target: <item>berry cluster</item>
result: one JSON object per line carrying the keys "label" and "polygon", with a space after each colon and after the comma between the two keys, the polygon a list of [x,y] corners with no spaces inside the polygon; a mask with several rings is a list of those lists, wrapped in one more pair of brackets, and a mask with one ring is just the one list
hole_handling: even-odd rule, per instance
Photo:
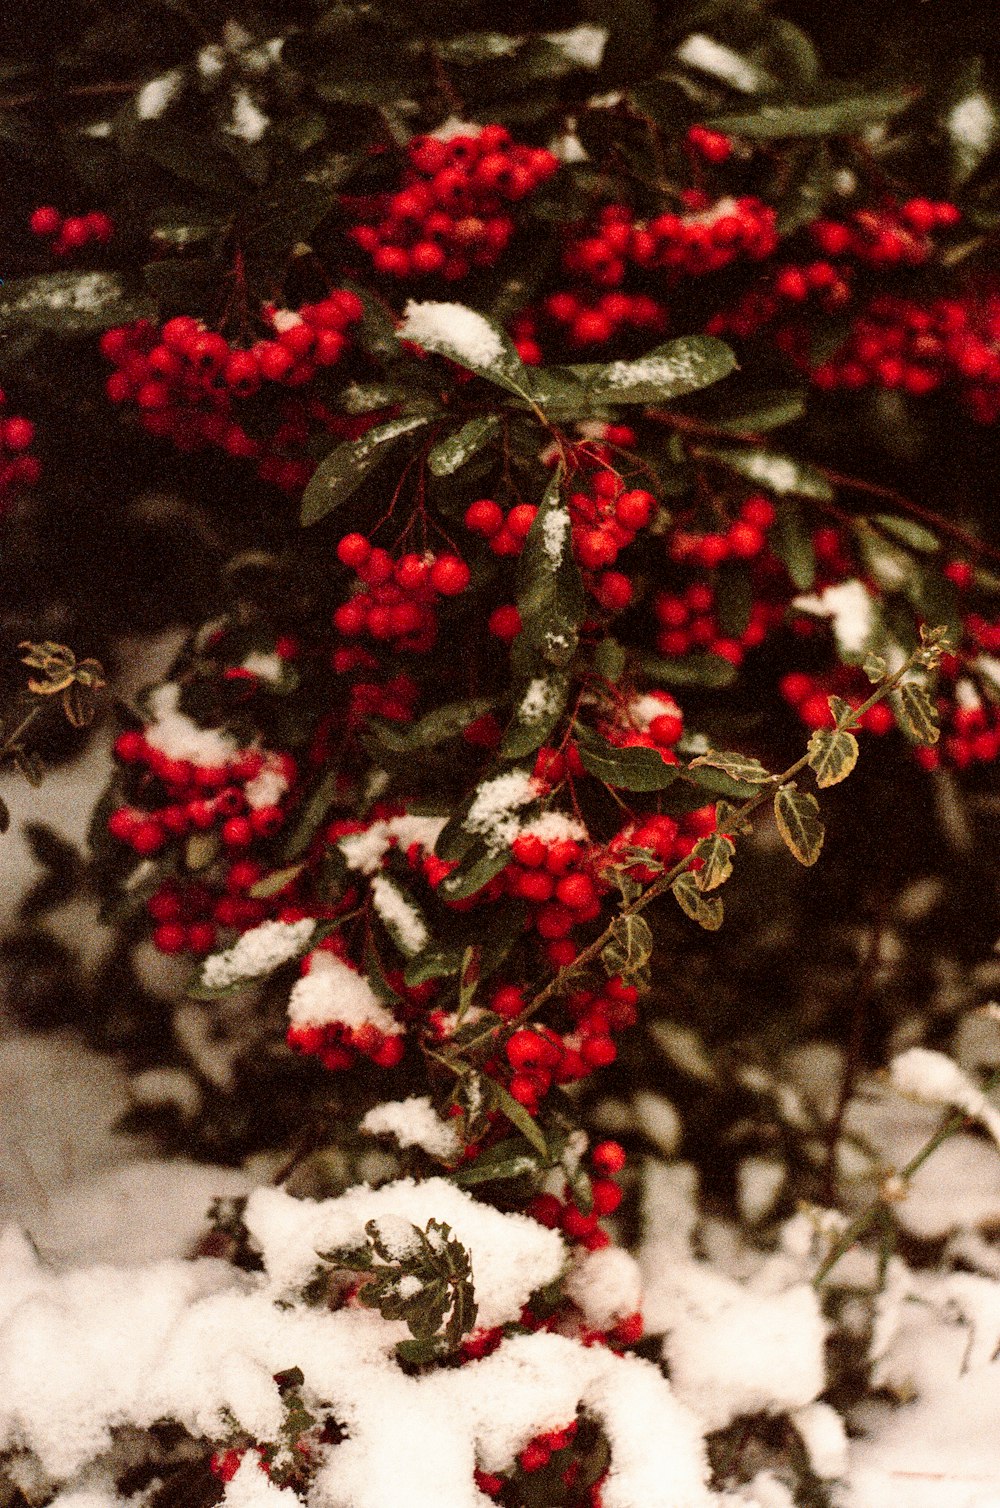
{"label": "berry cluster", "polygon": [[92,211],[82,215],[64,217],[57,209],[51,206],[39,206],[30,214],[29,223],[31,233],[50,242],[49,250],[53,255],[63,257],[68,256],[92,243],[105,247],[113,238],[115,227],[112,218],[102,211]]}
{"label": "berry cluster", "polygon": [[304,305],[297,311],[266,307],[261,315],[272,334],[247,347],[232,345],[224,335],[189,316],[176,316],[158,329],[145,319],[111,329],[101,337],[101,352],[116,368],[105,384],[108,397],[115,403],[134,402],[146,431],[185,451],[216,447],[233,457],[256,461],[259,476],[293,491],[302,487],[314,469],[312,461],[289,458],[288,449],[301,448],[309,436],[309,418],[323,419],[309,407],[279,411],[281,423],[263,438],[258,432],[271,418],[267,399],[249,405],[270,384],[280,389],[301,388],[311,382],[319,369],[333,366],[349,347],[348,329],[360,319],[363,307],[355,294],[336,290],[320,302]]}
{"label": "berry cluster", "polygon": [[573,928],[594,920],[601,914],[600,892],[603,887],[596,878],[593,849],[572,821],[559,819],[553,814],[520,832],[511,845],[512,861],[502,873],[507,892],[528,904],[531,925],[550,946],[549,951],[554,962],[573,947],[559,948],[558,943],[569,940]]}
{"label": "berry cluster", "polygon": [[487,124],[477,135],[462,134],[443,140],[433,137],[416,137],[407,146],[407,165],[399,190],[379,198],[374,206],[354,202],[353,208],[359,215],[367,211],[374,217],[351,228],[350,237],[371,257],[374,270],[395,278],[438,276],[452,281],[464,277],[472,267],[490,267],[505,250],[515,231],[515,220],[505,207],[524,199],[555,173],[559,161],[547,150],[514,143],[505,127]]}
{"label": "berry cluster", "polygon": [[395,560],[387,550],[372,545],[365,535],[356,533],[343,536],[336,550],[339,561],[356,572],[360,588],[334,611],[332,622],[336,632],[343,637],[356,638],[365,635],[399,649],[422,653],[432,648],[437,636],[436,598],[458,596],[468,588],[472,576],[466,563],[456,554],[407,553]]}
{"label": "berry cluster", "polygon": [[542,361],[541,331],[553,333],[574,348],[603,344],[623,335],[641,335],[647,339],[664,331],[667,324],[666,306],[647,293],[632,293],[619,289],[597,296],[586,292],[560,291],[548,296],[537,309],[522,310],[511,323],[511,336],[522,360],[531,366]]}
{"label": "berry cluster", "polygon": [[[834,694],[853,707],[859,707],[867,697],[870,686],[863,674],[851,666],[837,666],[831,671],[816,675],[796,670],[788,673],[779,681],[779,691],[786,702],[794,709],[805,726],[810,730],[834,727],[836,721],[829,704],[829,697]],[[892,713],[886,702],[878,702],[863,714],[859,726],[867,732],[883,735],[891,731],[895,724]]]}
{"label": "berry cluster", "polygon": [[[349,1003],[343,1010],[341,1019],[293,1021],[287,1029],[286,1039],[290,1048],[303,1055],[316,1057],[327,1071],[347,1070],[355,1065],[359,1057],[365,1057],[380,1069],[396,1068],[405,1054],[405,1037],[389,1011],[373,1002],[367,1016],[352,1010]],[[334,934],[302,960],[301,971],[303,977],[322,972],[331,956],[337,958],[348,975],[356,974],[361,985],[361,977],[346,958],[346,950],[341,939]]]}
{"label": "berry cluster", "polygon": [[713,198],[700,188],[681,191],[681,213],[666,212],[647,221],[637,220],[631,207],[619,204],[606,205],[599,211],[597,229],[571,238],[564,252],[565,270],[589,283],[602,287],[617,287],[624,281],[628,266],[667,272],[674,277],[699,276],[720,270],[742,257],[756,262],[772,255],[778,244],[775,210],[754,196]]}
{"label": "berry cluster", "polygon": [[154,797],[152,807],[119,806],[108,816],[108,832],[146,858],[159,852],[170,840],[198,832],[216,831],[225,849],[238,852],[248,849],[255,839],[273,836],[284,824],[286,814],[281,802],[297,776],[293,757],[252,748],[240,751],[233,759],[214,765],[202,765],[165,753],[138,731],[126,731],[117,738],[114,752],[122,762],[146,770],[145,795]]}

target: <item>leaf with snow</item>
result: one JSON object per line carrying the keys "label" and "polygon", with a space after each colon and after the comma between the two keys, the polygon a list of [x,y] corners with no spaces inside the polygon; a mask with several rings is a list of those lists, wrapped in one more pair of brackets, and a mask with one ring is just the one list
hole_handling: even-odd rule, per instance
{"label": "leaf with snow", "polygon": [[570,520],[567,506],[561,497],[562,473],[558,467],[548,484],[526,540],[519,562],[517,604],[523,626],[518,642],[519,653],[534,662],[522,665],[525,673],[535,672],[538,661],[561,670],[568,665],[576,651],[579,629],[584,613],[584,594],[580,573],[572,553]]}
{"label": "leaf with snow", "polygon": [[214,999],[266,978],[281,966],[304,955],[330,930],[321,926],[313,919],[308,918],[294,923],[267,921],[245,932],[230,948],[208,956],[202,963],[194,981],[188,987],[187,994],[194,999]]}
{"label": "leaf with snow", "polygon": [[440,477],[449,476],[461,468],[492,441],[500,431],[500,418],[494,414],[485,414],[473,418],[435,445],[428,454],[428,466],[433,475]]}
{"label": "leaf with snow", "polygon": [[763,485],[778,496],[797,495],[823,501],[832,501],[835,491],[825,476],[814,467],[783,454],[762,449],[743,449],[711,447],[704,452],[724,464],[731,470],[753,482]]}
{"label": "leaf with snow", "polygon": [[382,460],[394,444],[404,436],[428,424],[429,416],[410,414],[374,427],[359,439],[341,444],[320,462],[304,493],[301,506],[300,521],[305,527],[314,524],[348,499]]}
{"label": "leaf with snow", "polygon": [[808,746],[808,759],[810,767],[816,775],[817,785],[821,788],[829,787],[847,778],[856,765],[859,751],[857,740],[850,732],[840,729],[817,729],[811,735]]}
{"label": "leaf with snow", "polygon": [[[704,388],[722,379],[737,368],[735,355],[725,343],[712,336],[690,336],[671,341],[634,360],[537,369],[531,372],[532,394],[545,406],[585,410],[589,406],[614,406],[665,402]],[[549,381],[565,386],[565,391],[547,388]]]}
{"label": "leaf with snow", "polygon": [[500,751],[502,758],[522,758],[532,753],[546,741],[559,720],[565,708],[571,684],[568,676],[559,672],[533,678],[524,689],[516,707],[512,721],[504,736]]}
{"label": "leaf with snow", "polygon": [[811,794],[800,792],[794,782],[778,789],[775,795],[774,808],[777,825],[782,837],[793,856],[805,866],[811,866],[817,861],[824,841],[825,829],[819,817],[819,804]]}
{"label": "leaf with snow", "polygon": [[397,340],[413,343],[428,353],[442,356],[502,387],[523,396],[527,374],[514,347],[504,332],[482,314],[462,304],[447,302],[410,300],[406,305],[403,322],[397,332]]}
{"label": "leaf with snow", "polygon": [[10,279],[0,284],[0,325],[15,325],[67,334],[94,333],[141,318],[155,318],[155,306],[147,295],[128,292],[121,277],[115,273],[60,271],[31,277]]}

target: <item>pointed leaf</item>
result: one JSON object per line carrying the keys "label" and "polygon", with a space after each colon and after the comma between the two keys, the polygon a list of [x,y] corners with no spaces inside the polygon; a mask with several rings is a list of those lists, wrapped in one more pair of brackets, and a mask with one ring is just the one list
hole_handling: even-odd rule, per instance
{"label": "pointed leaf", "polygon": [[500,417],[494,414],[486,414],[475,417],[434,446],[428,456],[428,466],[433,475],[441,477],[449,476],[456,472],[491,442],[500,431]]}
{"label": "pointed leaf", "polygon": [[680,773],[679,766],[667,763],[658,750],[644,746],[620,747],[612,744],[596,733],[581,726],[576,729],[577,745],[581,761],[588,772],[613,788],[640,792],[662,790],[674,782]]}
{"label": "pointed leaf", "polygon": [[686,655],[677,658],[650,656],[643,659],[643,670],[652,679],[671,685],[687,685],[721,689],[732,685],[737,677],[737,669],[728,659],[711,653]]}
{"label": "pointed leaf", "polygon": [[549,737],[561,717],[566,705],[571,683],[567,675],[558,671],[547,676],[534,677],[523,691],[512,721],[504,736],[500,751],[501,757],[512,759],[522,758],[538,749]]}
{"label": "pointed leaf", "polygon": [[302,499],[300,521],[305,526],[312,525],[324,517],[335,507],[347,500],[387,454],[389,447],[405,435],[428,424],[430,416],[410,414],[374,427],[359,439],[341,444],[321,461],[307,487]]}
{"label": "pointed leaf", "polygon": [[834,785],[847,778],[856,765],[859,751],[857,741],[852,733],[839,729],[816,729],[811,736],[808,745],[809,765],[815,773],[818,787],[824,788]]}
{"label": "pointed leaf", "polygon": [[912,92],[899,88],[888,88],[868,93],[848,93],[843,98],[811,104],[763,104],[754,112],[718,115],[705,122],[711,129],[755,140],[776,140],[793,137],[816,137],[862,133],[876,123],[902,111],[912,100]]}
{"label": "pointed leaf", "polygon": [[707,897],[702,894],[695,875],[690,871],[686,871],[675,879],[671,887],[675,897],[685,914],[706,930],[715,931],[721,927],[724,914],[722,901],[717,897]]}
{"label": "pointed leaf", "polygon": [[794,585],[801,591],[809,591],[815,582],[816,563],[812,540],[812,533],[798,505],[794,503],[784,503],[778,509],[777,519],[770,535],[772,549],[785,566]]}
{"label": "pointed leaf", "polygon": [[545,1137],[538,1124],[525,1107],[515,1100],[505,1087],[491,1079],[488,1086],[490,1095],[498,1109],[522,1134],[531,1145],[548,1161],[549,1151]]}
{"label": "pointed leaf", "polygon": [[800,792],[794,782],[779,789],[775,794],[774,808],[778,828],[788,848],[801,864],[809,866],[817,862],[826,831],[819,817],[819,804],[811,794]]}
{"label": "pointed leaf", "polygon": [[[736,359],[731,349],[722,341],[710,336],[689,336],[665,343],[637,360],[538,369],[531,373],[532,393],[543,405],[577,407],[583,412],[596,401],[602,405],[650,404],[668,401],[711,385],[732,372],[736,366]],[[547,379],[572,384],[569,397],[557,396],[546,389]]]}
{"label": "pointed leaf", "polygon": [[[584,594],[579,570],[573,556],[569,512],[560,495],[563,471],[557,468],[547,486],[522,552],[518,573],[518,607],[523,625],[521,638],[537,660],[561,670],[568,665],[576,651],[579,629],[584,613]],[[526,668],[530,674],[536,667],[532,665]]]}
{"label": "pointed leaf", "polygon": [[649,925],[643,917],[635,914],[624,914],[617,917],[612,925],[612,937],[602,950],[601,958],[610,975],[620,974],[628,978],[635,975],[645,967],[651,957],[653,946],[653,937]]}

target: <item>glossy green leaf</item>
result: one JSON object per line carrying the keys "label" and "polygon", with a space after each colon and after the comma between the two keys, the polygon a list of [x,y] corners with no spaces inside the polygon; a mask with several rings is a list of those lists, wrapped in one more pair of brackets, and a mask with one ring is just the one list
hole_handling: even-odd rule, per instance
{"label": "glossy green leaf", "polygon": [[304,493],[299,521],[306,526],[316,523],[348,499],[388,453],[389,449],[404,436],[429,424],[429,417],[424,415],[408,415],[374,427],[358,440],[346,442],[338,446],[320,462]]}

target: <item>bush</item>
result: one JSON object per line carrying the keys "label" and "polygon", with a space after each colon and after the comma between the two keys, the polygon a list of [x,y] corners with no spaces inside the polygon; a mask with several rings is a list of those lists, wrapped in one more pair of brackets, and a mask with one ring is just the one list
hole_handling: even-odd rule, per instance
{"label": "bush", "polygon": [[[212,1260],[53,1275],[12,1235],[2,1423],[11,1503],[207,1502],[344,1505],[751,1505],[826,1502],[845,1469],[843,1414],[890,1378],[904,1301],[922,1282],[902,1258],[962,1220],[895,1208],[942,1140],[975,1158],[997,1112],[944,1047],[991,975],[970,973],[993,934],[974,848],[992,836],[991,769],[1000,752],[1000,555],[986,482],[1000,401],[1000,310],[994,274],[999,129],[987,69],[956,56],[937,71],[885,48],[877,76],[864,70],[861,13],[819,49],[793,20],[752,6],[524,5],[512,18],[471,0],[459,6],[285,5],[218,24],[209,5],[60,18],[61,53],[11,60],[1,148],[13,188],[3,325],[0,484],[10,556],[28,563],[5,626],[34,677],[10,702],[0,753],[35,775],[28,723],[59,702],[75,727],[89,721],[124,633],[183,621],[190,635],[168,676],[120,711],[115,775],[95,814],[86,866],[36,828],[34,850],[50,872],[27,909],[40,918],[82,880],[96,888],[119,942],[68,1018],[139,1070],[181,1071],[184,1093],[152,1095],[129,1121],[169,1151],[235,1164],[262,1153],[279,1185],[216,1205]],[[877,1136],[852,1108],[860,1076],[890,1057],[895,1088],[936,1108],[886,1180]],[[186,1033],[141,975],[151,951],[175,960]],[[943,1270],[928,1304],[979,1313]],[[872,1508],[893,1473],[870,1454],[867,1492]],[[685,1167],[702,1171],[702,1214]]]}

